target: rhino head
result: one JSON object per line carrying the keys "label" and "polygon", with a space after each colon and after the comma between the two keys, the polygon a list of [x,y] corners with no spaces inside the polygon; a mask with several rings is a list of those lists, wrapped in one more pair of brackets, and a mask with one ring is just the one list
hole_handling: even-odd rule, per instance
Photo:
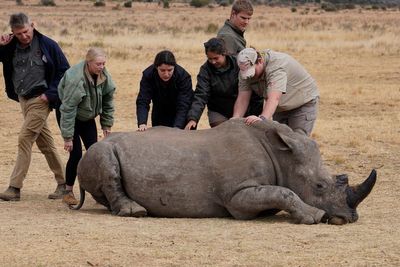
{"label": "rhino head", "polygon": [[375,184],[377,175],[376,170],[372,170],[368,178],[361,184],[354,186],[350,186],[348,182],[348,176],[345,174],[334,176],[332,178],[332,183],[325,188],[321,187],[321,200],[314,200],[315,206],[325,211],[326,212],[321,221],[331,224],[341,225],[343,224],[356,222],[358,219],[357,206],[368,196]]}
{"label": "rhino head", "polygon": [[316,142],[307,136],[291,131],[288,127],[280,126],[274,134],[267,134],[268,140],[274,144],[275,150],[274,155],[279,158],[275,162],[283,162],[278,169],[278,183],[289,188],[293,191],[307,204],[325,211],[325,214],[320,221],[338,225],[355,222],[358,220],[357,207],[368,195],[374,186],[376,181],[377,173],[373,170],[367,179],[359,185],[349,186],[348,175],[341,175],[331,176],[323,164],[318,146]]}

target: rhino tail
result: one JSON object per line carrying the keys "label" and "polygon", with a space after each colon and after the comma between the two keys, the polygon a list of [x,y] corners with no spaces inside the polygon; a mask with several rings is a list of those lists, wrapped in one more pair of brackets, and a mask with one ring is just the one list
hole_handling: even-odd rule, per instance
{"label": "rhino tail", "polygon": [[85,191],[81,186],[79,187],[80,191],[80,199],[78,205],[74,206],[70,206],[69,205],[70,209],[74,210],[78,210],[83,206],[85,199]]}

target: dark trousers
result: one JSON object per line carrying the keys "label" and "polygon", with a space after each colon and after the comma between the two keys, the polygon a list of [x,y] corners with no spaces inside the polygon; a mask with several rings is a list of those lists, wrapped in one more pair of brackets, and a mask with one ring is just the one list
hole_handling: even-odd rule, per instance
{"label": "dark trousers", "polygon": [[73,148],[70,154],[66,167],[66,184],[69,186],[73,186],[76,179],[78,163],[82,156],[82,148],[81,139],[87,151],[92,144],[97,143],[97,129],[95,119],[87,121],[83,121],[75,120],[75,127],[73,141]]}

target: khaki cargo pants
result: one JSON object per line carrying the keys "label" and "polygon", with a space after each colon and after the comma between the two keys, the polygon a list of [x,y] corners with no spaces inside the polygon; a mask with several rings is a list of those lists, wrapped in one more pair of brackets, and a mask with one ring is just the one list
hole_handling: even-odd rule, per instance
{"label": "khaki cargo pants", "polygon": [[318,97],[314,99],[303,105],[298,108],[292,110],[281,112],[275,113],[272,118],[276,121],[287,125],[294,131],[305,133],[308,136],[310,136],[315,123],[317,117],[318,107],[319,98]]}
{"label": "khaki cargo pants", "polygon": [[24,179],[25,179],[30,165],[33,144],[35,141],[39,149],[44,155],[51,170],[54,174],[58,184],[64,184],[65,182],[63,165],[56,148],[54,142],[51,132],[47,124],[47,119],[50,113],[50,109],[47,103],[37,97],[26,99],[19,97],[19,100],[24,120],[18,138],[18,150],[17,157],[14,169],[10,177],[10,186],[18,188],[22,188]]}

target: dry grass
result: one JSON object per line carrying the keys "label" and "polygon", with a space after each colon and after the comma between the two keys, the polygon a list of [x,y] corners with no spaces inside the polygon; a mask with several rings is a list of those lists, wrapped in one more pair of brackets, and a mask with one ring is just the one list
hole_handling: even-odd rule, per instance
{"label": "dry grass", "polygon": [[[152,219],[129,219],[113,217],[89,199],[81,212],[70,212],[58,202],[44,200],[46,194],[54,188],[43,156],[36,150],[20,204],[0,202],[0,219],[1,241],[0,262],[9,266],[129,266],[233,265],[252,266],[396,266],[400,265],[399,205],[400,112],[398,106],[400,99],[400,15],[399,11],[362,11],[356,10],[328,13],[317,11],[291,13],[288,8],[257,7],[246,36],[248,44],[260,49],[269,48],[289,53],[299,60],[317,80],[321,93],[320,111],[313,137],[320,145],[325,162],[334,173],[349,173],[352,183],[361,181],[371,168],[379,168],[379,181],[371,196],[360,206],[360,220],[356,224],[337,227],[323,225],[309,226],[291,225],[285,213],[276,218],[245,222],[216,219],[194,220]],[[182,4],[171,4],[171,8],[165,9],[154,4],[134,2],[132,9],[112,10],[118,2],[108,1],[105,8],[94,8],[91,1],[56,1],[57,6],[52,8],[36,6],[37,0],[24,0],[25,6],[16,7],[15,1],[7,0],[0,3],[0,32],[8,32],[7,20],[10,12],[25,11],[35,20],[40,31],[59,41],[72,65],[82,59],[88,47],[94,45],[104,47],[110,55],[107,65],[118,87],[116,98],[116,131],[136,129],[135,102],[142,70],[150,64],[158,51],[167,47],[175,53],[179,63],[191,73],[195,85],[197,72],[205,59],[202,43],[215,35],[215,29],[220,27],[229,14],[229,7],[194,9]],[[3,96],[1,100],[1,116],[0,188],[5,188],[14,163],[19,123],[15,120],[20,108]],[[52,116],[50,121],[60,150],[62,140]],[[205,114],[200,124],[201,129],[209,127]],[[68,157],[64,152],[63,161]]]}

